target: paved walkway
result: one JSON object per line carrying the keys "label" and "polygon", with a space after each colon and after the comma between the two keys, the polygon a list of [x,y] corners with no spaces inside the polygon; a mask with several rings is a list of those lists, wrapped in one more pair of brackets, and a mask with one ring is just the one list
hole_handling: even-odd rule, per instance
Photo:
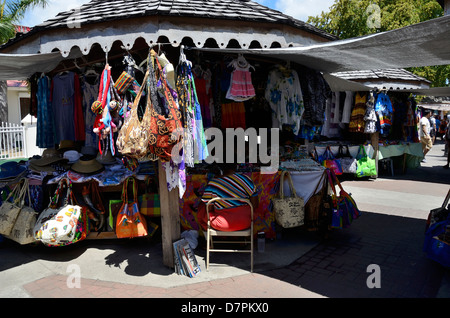
{"label": "paved walkway", "polygon": [[[313,247],[293,262],[280,268],[260,271],[256,268],[254,273],[244,272],[230,277],[169,287],[157,287],[140,284],[125,284],[109,279],[94,279],[83,277],[79,280],[73,278],[69,275],[38,275],[19,286],[10,287],[8,292],[0,290],[1,297],[24,297],[47,298],[73,297],[80,298],[113,298],[117,297],[138,298],[185,298],[189,299],[208,298],[240,298],[254,301],[266,298],[366,298],[450,298],[449,271],[426,258],[422,251],[423,237],[426,218],[430,209],[441,205],[450,186],[450,171],[442,168],[445,162],[441,145],[437,144],[428,156],[428,163],[417,169],[411,169],[405,175],[397,174],[393,177],[380,176],[376,181],[348,180],[342,182],[345,190],[352,193],[363,215],[348,228],[343,230],[333,230],[328,238]],[[11,274],[26,265],[20,264],[9,270]],[[380,283],[379,288],[369,288],[367,283]],[[54,262],[56,267],[60,261],[55,257]],[[103,266],[105,273],[109,270],[107,266]],[[369,266],[375,265],[375,271]],[[289,234],[295,234],[293,229]]]}

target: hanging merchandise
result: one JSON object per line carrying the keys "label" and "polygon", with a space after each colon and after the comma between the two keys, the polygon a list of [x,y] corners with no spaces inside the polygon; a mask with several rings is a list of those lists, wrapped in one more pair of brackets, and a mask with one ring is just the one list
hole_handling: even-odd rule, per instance
{"label": "hanging merchandise", "polygon": [[289,125],[292,129],[294,134],[297,135],[300,131],[300,126],[303,113],[304,112],[303,97],[298,74],[295,70],[287,69],[278,64],[269,74],[266,87],[265,96],[272,110],[272,126],[282,129],[283,124]]}
{"label": "hanging merchandise", "polygon": [[38,88],[37,89],[37,128],[36,145],[40,148],[46,149],[47,148],[52,148],[57,142],[55,136],[54,120],[53,111],[51,100],[50,87],[51,86],[50,79],[42,73],[40,77],[37,81]]}
{"label": "hanging merchandise", "polygon": [[370,92],[369,98],[366,104],[367,108],[364,116],[365,126],[364,133],[375,133],[377,130],[377,118],[375,110],[375,98],[373,92]]}
{"label": "hanging merchandise", "polygon": [[331,95],[331,90],[328,84],[320,72],[301,65],[296,65],[296,69],[299,74],[301,74],[300,81],[300,85],[301,87],[304,111],[303,116],[304,124],[310,126],[320,126],[324,124],[325,116],[324,116],[327,100]]}
{"label": "hanging merchandise", "polygon": [[103,152],[101,145],[102,141],[110,138],[111,151],[113,154],[115,153],[112,134],[113,134],[113,129],[115,129],[115,124],[111,122],[111,117],[109,109],[109,105],[111,101],[111,93],[110,89],[111,81],[111,67],[107,64],[106,64],[102,74],[100,82],[99,95],[97,100],[92,104],[91,109],[95,114],[97,114],[94,125],[93,130],[99,137],[99,151],[101,155]]}
{"label": "hanging merchandise", "polygon": [[256,95],[254,87],[252,81],[250,69],[254,69],[254,67],[248,63],[242,54],[239,54],[237,59],[235,59],[227,65],[233,67],[233,70],[231,74],[230,85],[226,94],[226,98],[232,100],[239,102],[245,101],[251,99]]}
{"label": "hanging merchandise", "polygon": [[28,198],[28,203],[30,207],[24,205],[21,209],[12,229],[10,235],[6,235],[4,236],[22,245],[30,244],[35,242],[33,231],[35,224],[37,220],[37,214],[31,206],[31,197],[30,193],[29,182],[27,178],[23,178],[18,184],[19,187],[21,183],[22,201]]}
{"label": "hanging merchandise", "polygon": [[[356,158],[352,157],[350,153],[349,148],[347,145],[340,145],[337,157],[340,161],[343,173],[348,173],[355,174],[357,170],[357,162]],[[344,148],[346,149],[344,153]]]}
{"label": "hanging merchandise", "polygon": [[[61,178],[54,196],[50,203],[49,207],[40,214],[33,231],[35,239],[42,242],[45,246],[66,246],[80,241],[86,238],[88,231],[88,223],[86,209],[76,204],[74,195],[72,189],[72,182],[67,178]],[[62,192],[65,188],[67,192],[63,204],[59,207],[59,200],[62,196]]]}
{"label": "hanging merchandise", "polygon": [[341,123],[345,124],[349,124],[350,122],[351,112],[354,99],[354,92],[350,91],[345,91],[345,96],[344,107],[343,107]]}
{"label": "hanging merchandise", "polygon": [[[133,103],[130,116],[126,118],[118,134],[116,143],[118,150],[122,155],[133,158],[138,159],[148,156],[149,148],[149,144],[151,140],[150,132],[152,111],[149,94],[147,94],[147,103],[145,111],[141,122],[138,117],[138,105],[145,89],[148,85],[149,75],[149,71],[147,71],[144,78],[142,85]],[[152,159],[156,159],[154,155]]]}
{"label": "hanging merchandise", "polygon": [[325,151],[323,155],[321,157],[321,163],[324,167],[329,169],[333,171],[336,175],[342,175],[343,171],[341,166],[340,159],[335,158],[335,157],[331,150],[329,146],[327,146]]}
{"label": "hanging merchandise", "polygon": [[[16,221],[21,211],[24,207],[24,193],[23,188],[19,182],[9,194],[5,201],[4,201],[0,207],[0,234],[8,236],[12,231]],[[12,202],[9,201],[12,199]]]}
{"label": "hanging merchandise", "polygon": [[[133,238],[138,237],[147,236],[147,223],[145,218],[140,214],[139,209],[137,194],[138,190],[137,185],[135,178],[131,177],[126,179],[123,183],[122,198],[122,206],[117,216],[116,225],[115,231],[118,238]],[[131,180],[133,188],[133,197],[131,201],[128,200],[128,184]]]}
{"label": "hanging merchandise", "polygon": [[[181,145],[182,133],[181,113],[167,83],[161,66],[155,53],[152,49],[151,58],[151,63],[149,63],[149,94],[151,98],[151,115],[150,130],[149,147],[150,153],[154,154],[163,162],[167,162],[171,160],[173,148],[177,145],[178,153]],[[156,81],[160,79],[162,88],[161,101],[158,98],[159,94]],[[157,67],[156,73],[154,67]]]}
{"label": "hanging merchandise", "polygon": [[387,94],[384,91],[378,94],[375,105],[375,111],[378,117],[379,122],[380,126],[380,134],[382,137],[386,137],[389,135],[392,124],[392,119],[393,109],[391,101]]}
{"label": "hanging merchandise", "polygon": [[84,111],[85,129],[85,146],[91,149],[96,149],[98,144],[98,136],[93,130],[95,124],[96,114],[92,111],[91,106],[97,98],[99,89],[99,74],[93,70],[88,70],[82,77],[81,87],[82,93],[82,102]]}
{"label": "hanging merchandise", "polygon": [[185,164],[190,167],[193,167],[195,163],[205,160],[208,156],[208,152],[205,135],[201,110],[201,106],[198,99],[195,81],[191,66],[193,64],[187,60],[184,54],[181,50],[180,57],[180,62],[178,67],[177,84],[176,84],[178,96],[178,100],[180,107],[184,112],[183,151],[185,158]]}
{"label": "hanging merchandise", "polygon": [[356,132],[363,133],[365,128],[364,115],[365,117],[366,109],[366,96],[358,92],[355,97],[355,104],[351,114],[349,126],[349,132]]}
{"label": "hanging merchandise", "polygon": [[377,176],[377,170],[376,163],[375,159],[369,158],[367,154],[363,145],[360,145],[359,148],[356,158],[357,160],[357,167],[356,176],[359,177],[370,177]]}
{"label": "hanging merchandise", "polygon": [[[331,227],[340,229],[349,227],[353,221],[358,218],[362,214],[358,208],[356,203],[350,194],[345,191],[336,176],[333,171],[327,169],[328,178],[329,184],[333,191],[332,196],[332,214]],[[340,188],[340,192],[338,196],[336,191],[336,185]]]}
{"label": "hanging merchandise", "polygon": [[[291,228],[303,225],[305,216],[305,204],[303,198],[297,195],[294,185],[289,172],[287,171],[283,171],[280,178],[280,188],[279,193],[277,197],[272,199],[275,214],[275,218],[278,224],[284,228]],[[288,182],[290,189],[290,197],[285,196],[284,189],[284,179],[287,175]]]}

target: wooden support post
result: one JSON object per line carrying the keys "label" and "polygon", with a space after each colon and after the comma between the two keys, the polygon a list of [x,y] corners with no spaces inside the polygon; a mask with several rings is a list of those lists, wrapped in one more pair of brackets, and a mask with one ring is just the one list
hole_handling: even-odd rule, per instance
{"label": "wooden support post", "polygon": [[379,167],[378,168],[379,162],[379,132],[378,132],[371,134],[371,142],[372,146],[374,149],[375,158],[371,158],[376,160],[376,166],[377,176],[375,177],[378,177]]}
{"label": "wooden support post", "polygon": [[173,242],[180,239],[180,222],[179,199],[179,191],[178,187],[169,192],[167,187],[166,174],[164,169],[160,161],[158,161],[159,188],[161,211],[162,246],[163,252],[163,264],[174,269]]}

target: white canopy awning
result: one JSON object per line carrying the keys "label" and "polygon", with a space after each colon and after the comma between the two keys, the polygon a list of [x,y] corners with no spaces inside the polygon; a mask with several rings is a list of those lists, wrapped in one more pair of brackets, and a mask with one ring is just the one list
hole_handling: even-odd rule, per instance
{"label": "white canopy awning", "polygon": [[44,54],[0,54],[0,80],[23,80],[27,79],[36,72],[48,72],[54,69],[63,58],[59,52]]}
{"label": "white canopy awning", "polygon": [[262,55],[298,63],[326,73],[332,73],[346,71],[397,68],[442,65],[450,64],[450,15],[393,30],[361,37],[302,47],[271,49],[199,49],[224,52]]}

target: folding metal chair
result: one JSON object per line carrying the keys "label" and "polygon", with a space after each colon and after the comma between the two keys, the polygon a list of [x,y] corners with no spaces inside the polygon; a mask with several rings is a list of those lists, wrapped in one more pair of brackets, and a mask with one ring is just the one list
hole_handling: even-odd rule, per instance
{"label": "folding metal chair", "polygon": [[[254,246],[253,223],[253,207],[249,199],[233,198],[213,198],[207,202],[206,206],[207,226],[207,233],[206,237],[207,243],[206,268],[208,270],[209,266],[210,252],[249,253],[250,253],[251,259],[251,272],[253,272],[253,254]],[[220,231],[213,228],[212,229],[209,214],[209,209],[210,205],[217,201],[234,201],[232,200],[244,202],[249,205],[251,209],[251,220],[250,227],[246,229],[237,231]],[[249,243],[245,238],[249,239],[250,243],[250,248],[242,249],[234,248],[236,249],[222,248],[214,248],[214,243],[217,244],[225,243],[226,244],[236,244]],[[223,240],[213,242],[213,237],[242,237],[244,240],[221,241]]]}

